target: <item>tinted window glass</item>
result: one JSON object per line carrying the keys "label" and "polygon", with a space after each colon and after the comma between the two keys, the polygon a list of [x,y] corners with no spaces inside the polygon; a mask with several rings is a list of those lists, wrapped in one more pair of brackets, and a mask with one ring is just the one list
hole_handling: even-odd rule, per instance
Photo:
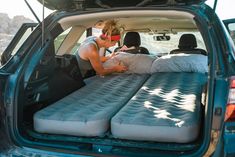
{"label": "tinted window glass", "polygon": [[79,39],[73,48],[71,52],[71,54],[75,54],[80,46],[81,44],[86,38],[87,31],[85,31]]}
{"label": "tinted window glass", "polygon": [[235,43],[235,23],[232,23],[228,25],[229,31],[234,43]]}
{"label": "tinted window glass", "polygon": [[55,50],[56,54],[58,50],[61,45],[68,34],[70,32],[71,28],[70,26],[70,28],[63,32],[58,36],[56,37],[54,41]]}
{"label": "tinted window glass", "polygon": [[5,34],[3,33],[2,35],[0,32],[0,48],[1,64],[5,64],[11,57],[15,55],[20,48],[26,40],[34,30],[37,25],[36,23],[24,23],[20,28],[15,35]]}
{"label": "tinted window glass", "polygon": [[162,55],[170,53],[171,50],[178,49],[179,40],[182,35],[185,34],[194,34],[197,40],[197,48],[200,48],[205,49],[204,41],[203,40],[200,33],[198,32],[177,32],[179,33],[171,34],[167,34],[165,35],[170,36],[170,40],[168,40],[158,41],[154,40],[154,36],[156,36],[156,34],[144,33],[140,33],[141,39],[141,45],[149,50],[150,54],[157,55],[162,54]]}
{"label": "tinted window glass", "polygon": [[25,32],[23,36],[22,37],[13,50],[11,55],[14,55],[18,50],[24,42],[29,36],[32,32],[33,32],[34,28],[28,28]]}

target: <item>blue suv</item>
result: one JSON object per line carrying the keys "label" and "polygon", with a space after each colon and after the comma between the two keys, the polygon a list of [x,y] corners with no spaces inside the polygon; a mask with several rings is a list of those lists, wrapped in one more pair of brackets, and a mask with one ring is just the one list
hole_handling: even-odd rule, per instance
{"label": "blue suv", "polygon": [[[46,8],[57,10],[38,23],[24,23],[1,56],[0,83],[0,156],[7,156],[104,156],[210,156],[218,157],[235,155],[235,53],[235,19],[221,21],[213,9],[206,5],[204,0],[98,0],[39,0]],[[111,19],[117,20],[122,30],[121,39],[115,46],[100,52],[100,56],[107,55],[124,44],[125,36],[131,32],[138,32],[137,38],[132,36],[131,40],[137,40],[138,46],[144,47],[150,54],[139,54],[135,51],[126,52],[130,57],[131,63],[127,62],[130,72],[126,74],[115,74],[103,77],[93,74],[86,78],[82,77],[76,55],[78,49],[87,36],[99,36],[105,22]],[[145,60],[137,60],[140,56],[149,58]],[[151,69],[146,72],[146,67],[150,62]],[[141,72],[135,69],[140,69],[145,72]]]}

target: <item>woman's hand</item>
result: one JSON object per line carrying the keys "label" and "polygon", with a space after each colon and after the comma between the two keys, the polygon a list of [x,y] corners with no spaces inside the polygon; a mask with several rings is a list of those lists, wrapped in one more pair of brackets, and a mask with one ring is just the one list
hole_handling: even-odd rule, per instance
{"label": "woman's hand", "polygon": [[116,52],[112,52],[109,56],[109,59],[117,55],[117,53]]}
{"label": "woman's hand", "polygon": [[128,48],[125,44],[124,46],[123,46],[118,50],[120,51],[124,51],[125,52],[127,50],[131,50],[137,48],[134,46],[132,46]]}
{"label": "woman's hand", "polygon": [[123,46],[118,50],[120,51],[124,51],[128,49],[129,48],[125,45]]}
{"label": "woman's hand", "polygon": [[102,63],[106,62],[108,60],[117,55],[117,53],[113,52],[109,55],[107,56],[101,56],[100,58]]}

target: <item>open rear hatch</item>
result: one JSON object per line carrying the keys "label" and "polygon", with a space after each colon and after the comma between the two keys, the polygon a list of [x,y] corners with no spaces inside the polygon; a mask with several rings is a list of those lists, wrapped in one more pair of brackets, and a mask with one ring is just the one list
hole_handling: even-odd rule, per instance
{"label": "open rear hatch", "polygon": [[[44,0],[44,6],[50,9],[55,10],[62,10],[71,11],[80,10],[97,9],[125,7],[132,7],[151,6],[164,6],[185,5],[200,4],[206,1],[207,0],[134,0],[136,1],[130,0]],[[43,0],[38,0],[39,2],[43,4]]]}

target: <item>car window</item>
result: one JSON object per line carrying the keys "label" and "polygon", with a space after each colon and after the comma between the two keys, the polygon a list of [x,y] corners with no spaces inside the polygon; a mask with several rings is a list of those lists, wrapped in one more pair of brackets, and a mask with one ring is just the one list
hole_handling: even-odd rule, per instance
{"label": "car window", "polygon": [[234,43],[235,43],[235,23],[232,23],[228,24],[228,26],[229,32],[231,36]]}
{"label": "car window", "polygon": [[[1,45],[0,43],[0,51],[1,61],[0,61],[2,65],[6,63],[11,57],[15,55],[20,48],[26,40],[34,30],[37,25],[37,23],[26,23],[22,24],[13,38],[13,40],[11,36],[12,35],[8,35],[2,34],[0,36],[4,37],[0,41],[3,41]],[[5,46],[2,45],[4,45],[8,45],[7,44],[9,45],[5,48]],[[10,42],[9,44],[7,43]]]}
{"label": "car window", "polygon": [[140,33],[141,39],[141,45],[149,50],[150,54],[154,55],[165,54],[169,54],[171,50],[178,49],[179,40],[182,35],[185,34],[194,34],[197,40],[197,48],[200,48],[205,49],[205,45],[201,35],[199,32],[179,32],[175,34],[166,34],[170,36],[170,40],[158,41],[153,39],[153,38],[155,35],[148,33]]}
{"label": "car window", "polygon": [[87,31],[84,31],[84,33],[82,35],[76,43],[72,50],[71,49],[71,54],[75,54],[77,50],[80,46],[82,42],[86,39]]}
{"label": "car window", "polygon": [[25,32],[23,36],[22,37],[13,50],[11,55],[14,55],[18,50],[24,42],[33,31],[34,29],[35,28],[31,29],[33,28],[28,28]]}
{"label": "car window", "polygon": [[[149,32],[138,32],[140,35],[141,41],[141,45],[139,46],[147,48],[150,54],[160,56],[168,54],[173,50],[178,48],[179,41],[180,37],[184,34],[192,34],[196,37],[197,43],[197,48],[200,48],[206,50],[204,42],[200,32],[180,32],[172,34],[165,34],[171,38],[168,40],[155,40],[154,38],[160,34],[156,34]],[[119,46],[117,45],[116,44],[113,48],[109,48],[112,50]],[[124,36],[125,38],[125,33]]]}
{"label": "car window", "polygon": [[72,28],[71,26],[70,28],[69,28],[65,31],[60,34],[60,35],[55,38],[54,43],[54,44],[55,49],[56,55],[59,48],[68,34]]}

